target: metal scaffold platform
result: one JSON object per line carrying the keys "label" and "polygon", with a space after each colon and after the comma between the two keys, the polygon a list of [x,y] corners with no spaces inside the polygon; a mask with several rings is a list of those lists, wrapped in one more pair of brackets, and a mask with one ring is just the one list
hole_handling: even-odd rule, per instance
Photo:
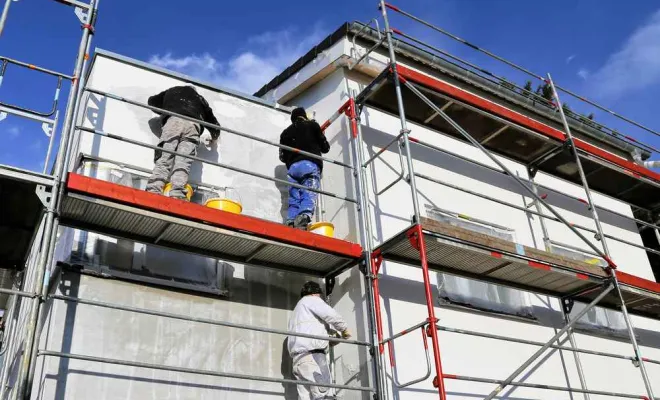
{"label": "metal scaffold platform", "polygon": [[[434,107],[443,111],[446,115],[469,131],[472,137],[492,152],[529,166],[532,170],[539,170],[580,185],[580,177],[573,156],[569,150],[567,135],[558,129],[458,87],[398,64],[397,70],[400,81],[409,83],[401,86],[403,100],[409,120],[460,140],[467,141],[460,132],[437,113]],[[627,202],[642,209],[655,210],[660,206],[660,174],[593,145],[583,139],[575,138],[574,142],[581,160],[582,166],[592,188],[597,191]],[[357,102],[393,113],[397,112],[392,72],[389,70],[373,81],[371,88],[356,98]],[[408,84],[423,93],[432,104],[427,103],[413,93]]]}
{"label": "metal scaffold platform", "polygon": [[[421,254],[415,241],[419,230],[421,229],[426,248],[426,259],[429,269],[437,271],[560,298],[569,298],[588,303],[593,300],[594,295],[610,278],[609,274],[601,267],[525,246],[459,227],[422,217],[420,225],[413,226],[392,237],[374,249],[373,256],[378,259],[389,260],[409,265],[420,266]],[[660,319],[660,284],[620,272],[617,276],[630,313],[650,318]],[[602,299],[601,305],[616,309],[620,307],[621,301],[614,293]]]}
{"label": "metal scaffold platform", "polygon": [[209,208],[198,204],[187,202],[76,174],[70,173],[65,194],[62,200],[61,225],[82,229],[198,254],[203,254],[224,260],[320,276],[334,275],[356,264],[363,252],[359,245],[337,239],[302,231],[277,223]]}

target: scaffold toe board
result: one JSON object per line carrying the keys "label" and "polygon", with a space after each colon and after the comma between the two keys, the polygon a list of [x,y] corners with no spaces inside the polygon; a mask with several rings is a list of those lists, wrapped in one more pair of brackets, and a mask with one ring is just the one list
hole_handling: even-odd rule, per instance
{"label": "scaffold toe board", "polygon": [[72,227],[130,239],[149,244],[154,244],[183,251],[198,253],[226,260],[279,269],[322,276],[336,273],[355,264],[362,254],[361,246],[345,241],[295,229],[276,223],[243,215],[234,214],[104,181],[72,173],[67,182],[65,197],[62,199],[61,224]]}
{"label": "scaffold toe board", "polygon": [[[422,217],[422,227],[427,250],[428,268],[438,271],[555,296],[562,296],[599,285],[607,278],[607,274],[601,267],[574,260],[459,227]],[[418,227],[414,226],[403,231],[377,248],[376,253],[387,259],[412,265],[420,266],[420,253],[415,247],[411,237]]]}
{"label": "scaffold toe board", "polygon": [[42,185],[46,192],[52,187],[53,182],[52,177],[17,168],[0,165],[0,216],[0,268],[19,269],[23,268],[30,248],[35,231],[38,226],[44,207],[36,193],[37,187]]}
{"label": "scaffold toe board", "polygon": [[[399,77],[413,84],[439,108],[489,150],[531,167],[575,183],[581,183],[575,159],[565,146],[567,139],[562,131],[547,124],[456,86],[397,64]],[[660,174],[615,154],[616,150],[606,143],[587,142],[576,133],[575,143],[591,188],[645,209],[654,209],[660,206]],[[463,136],[423,101],[403,85],[402,92],[407,116],[409,120],[460,140],[466,140]],[[395,92],[387,73],[376,78],[382,80],[377,84],[372,84],[358,97],[359,101],[394,114],[398,113]],[[410,135],[415,135],[414,128]]]}

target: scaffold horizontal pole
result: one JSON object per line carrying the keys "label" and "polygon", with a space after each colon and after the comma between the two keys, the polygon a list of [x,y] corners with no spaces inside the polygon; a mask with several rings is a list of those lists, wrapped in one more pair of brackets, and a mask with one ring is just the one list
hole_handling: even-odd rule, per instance
{"label": "scaffold horizontal pole", "polygon": [[77,126],[76,129],[97,135],[102,136],[151,149],[191,159],[202,163],[227,169],[236,172],[279,183],[285,185],[299,188],[315,192],[324,195],[353,203],[357,203],[356,199],[337,195],[333,193],[304,186],[281,179],[250,171],[237,167],[223,163],[215,162],[191,155],[168,150],[161,147],[148,144],[110,133],[82,126]]}
{"label": "scaffold horizontal pole", "polygon": [[[242,374],[206,370],[171,366],[139,362],[92,356],[45,350],[40,350],[37,355],[43,356],[64,358],[76,360],[118,365],[156,370],[160,370],[198,375],[212,376],[243,380],[257,381],[297,385],[301,382],[291,379],[284,379]],[[346,385],[314,383],[314,386],[338,389],[368,392],[374,392],[373,387],[359,387]]]}
{"label": "scaffold horizontal pole", "polygon": [[333,342],[363,346],[372,346],[368,342],[335,338],[331,338],[323,336],[307,334],[243,324],[229,322],[189,316],[123,305],[62,295],[52,295],[48,297],[52,299],[110,309],[160,317],[210,325],[220,326],[281,335],[322,340],[328,340]]}

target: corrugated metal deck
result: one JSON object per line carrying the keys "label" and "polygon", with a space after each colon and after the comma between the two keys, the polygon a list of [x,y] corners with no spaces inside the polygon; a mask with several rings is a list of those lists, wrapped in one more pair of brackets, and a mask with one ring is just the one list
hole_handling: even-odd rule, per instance
{"label": "corrugated metal deck", "polygon": [[69,177],[61,211],[61,224],[68,226],[189,252],[206,255],[225,260],[321,276],[334,275],[354,265],[362,255],[362,248],[356,244],[290,228],[276,223],[242,215],[238,215],[212,209],[199,205],[71,173]]}
{"label": "corrugated metal deck", "polygon": [[[399,65],[398,72],[401,78],[410,81],[451,118],[488,149],[498,154],[566,180],[580,184],[580,178],[573,156],[563,147],[566,140],[565,134],[560,130],[453,85]],[[645,209],[654,210],[660,208],[660,174],[591,144],[577,136],[575,143],[591,188]],[[402,89],[407,116],[412,121],[461,140],[465,138],[404,85]],[[366,104],[397,114],[395,94],[390,78],[375,87]]]}
{"label": "corrugated metal deck", "polygon": [[48,189],[53,186],[53,177],[9,166],[0,165],[0,268],[15,269],[23,269],[35,232],[38,227],[44,208],[36,193],[37,186],[41,185]]}
{"label": "corrugated metal deck", "polygon": [[[542,251],[439,222],[422,219],[422,228],[427,251],[427,259],[429,268],[436,271],[557,297],[562,297],[602,286],[609,278],[608,273],[600,267],[566,258]],[[660,284],[620,272],[618,274],[629,311],[635,314],[660,319]],[[374,252],[381,255],[384,259],[419,267],[421,263],[420,253],[411,242],[411,237],[419,228],[415,225],[401,232],[377,248]],[[602,301],[602,305],[614,307],[621,304],[614,292]],[[586,301],[599,293],[590,293],[585,295],[581,295],[575,300]]]}
{"label": "corrugated metal deck", "polygon": [[[630,312],[635,314],[650,317],[648,318],[660,319],[660,284],[655,282],[622,272],[617,272],[617,276],[619,281],[626,304]],[[602,300],[601,304],[616,308],[620,307],[621,303],[620,299],[614,290]],[[583,297],[588,301],[596,297],[598,293],[591,293]]]}

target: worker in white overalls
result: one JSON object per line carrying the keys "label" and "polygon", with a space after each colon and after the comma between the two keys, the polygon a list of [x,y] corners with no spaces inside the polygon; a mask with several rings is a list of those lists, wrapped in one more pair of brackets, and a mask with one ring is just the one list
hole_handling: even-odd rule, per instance
{"label": "worker in white overalls", "polygon": [[[297,380],[306,382],[297,386],[299,400],[309,400],[336,399],[333,388],[314,386],[313,383],[328,384],[332,383],[326,356],[329,344],[327,340],[288,336],[288,349],[293,361],[293,374]],[[310,281],[304,284],[301,291],[301,298],[297,304],[289,321],[289,331],[319,336],[328,336],[328,327],[339,333],[343,339],[347,339],[351,337],[344,319],[331,307],[323,299],[320,284]]]}

